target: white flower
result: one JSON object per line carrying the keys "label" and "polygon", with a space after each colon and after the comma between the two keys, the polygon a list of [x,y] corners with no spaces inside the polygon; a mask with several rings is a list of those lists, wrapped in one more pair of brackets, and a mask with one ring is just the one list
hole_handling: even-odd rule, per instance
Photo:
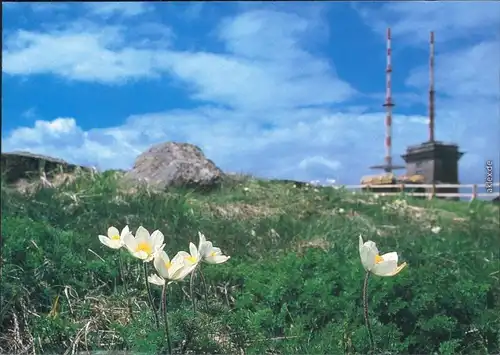
{"label": "white flower", "polygon": [[244,190],[246,192],[248,192],[250,189],[248,187],[244,187],[243,191]]}
{"label": "white flower", "polygon": [[435,226],[431,228],[431,232],[435,234],[437,234],[441,231],[441,227],[437,226]]}
{"label": "white flower", "polygon": [[180,281],[184,279],[187,275],[193,271],[195,266],[192,265],[188,266],[186,265],[182,256],[177,254],[171,261],[165,251],[161,251],[155,256],[154,261],[154,266],[159,275],[154,274],[148,277],[148,282],[158,285],[164,285],[167,280],[170,283],[176,281]]}
{"label": "white flower", "polygon": [[124,241],[125,245],[132,255],[146,262],[153,260],[157,253],[161,251],[165,247],[164,240],[164,235],[158,230],[154,231],[151,235],[149,233],[144,227],[140,226],[137,230],[135,238],[132,234],[125,235]]}
{"label": "white flower", "polygon": [[117,249],[121,248],[124,244],[124,237],[130,233],[128,225],[123,228],[123,229],[121,233],[119,233],[118,229],[112,226],[108,228],[107,235],[107,237],[102,235],[99,235],[98,237],[102,244],[103,244],[113,249]]}
{"label": "white flower", "polygon": [[176,256],[179,255],[184,259],[184,263],[189,266],[193,266],[195,267],[199,264],[201,256],[199,251],[197,247],[191,242],[190,241],[189,247],[190,253],[188,253],[184,251],[180,251]]}
{"label": "white flower", "polygon": [[339,214],[342,214],[346,211],[342,208],[339,208],[338,211]]}
{"label": "white flower", "polygon": [[210,264],[218,264],[223,263],[230,259],[230,256],[223,255],[220,248],[214,247],[213,246],[212,242],[206,240],[205,235],[198,231],[199,238],[200,238],[198,250],[201,260],[206,262]]}
{"label": "white flower", "polygon": [[396,252],[391,252],[386,254],[380,255],[375,243],[371,241],[364,242],[360,234],[359,239],[359,251],[362,264],[365,270],[379,276],[393,276],[397,274],[407,265],[406,262],[398,266],[398,256]]}

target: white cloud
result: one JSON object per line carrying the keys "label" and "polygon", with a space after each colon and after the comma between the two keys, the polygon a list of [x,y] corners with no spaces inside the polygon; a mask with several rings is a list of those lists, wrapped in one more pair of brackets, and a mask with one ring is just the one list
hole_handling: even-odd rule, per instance
{"label": "white cloud", "polygon": [[[330,178],[334,173],[339,181],[352,181],[353,177],[368,173],[368,166],[382,161],[383,147],[374,147],[373,141],[382,143],[383,114],[335,114],[323,109],[310,109],[282,111],[272,127],[262,131],[262,121],[252,119],[251,113],[244,113],[207,107],[192,111],[182,111],[132,116],[122,126],[84,131],[76,126],[74,119],[60,119],[50,122],[36,122],[33,128],[19,128],[3,139],[4,151],[27,150],[39,153],[53,155],[75,162],[92,164],[108,168],[130,168],[136,156],[147,149],[153,144],[170,140],[188,142],[198,145],[204,150],[205,154],[225,170],[250,172],[262,176],[309,180]],[[404,140],[415,136],[415,132],[426,133],[421,123],[405,123],[414,117],[401,116],[396,118],[395,126],[402,132],[395,143],[395,151],[402,153]],[[369,141],[365,139],[367,135],[373,138]]]}
{"label": "white cloud", "polygon": [[498,31],[500,24],[500,2],[456,2],[436,1],[414,2],[408,1],[406,2],[391,2],[385,3],[381,6],[375,4],[363,5],[359,3],[355,7],[370,26],[379,33],[384,33],[387,27],[391,27],[393,38],[402,37],[407,44],[414,44],[423,45],[429,42],[429,31],[435,31],[437,43],[463,38],[469,38],[479,35],[487,34],[491,36],[498,36]]}
{"label": "white cloud", "polygon": [[63,11],[68,9],[68,4],[60,3],[49,2],[45,3],[35,3],[13,2],[2,2],[2,8],[6,10],[18,10],[27,7],[32,11],[36,13],[46,13],[58,11]]}
{"label": "white cloud", "polygon": [[127,17],[131,17],[139,15],[153,10],[152,6],[146,2],[89,2],[84,4],[89,10],[90,14],[108,18],[114,15],[118,16]]}
{"label": "white cloud", "polygon": [[115,46],[123,41],[119,27],[91,28],[85,32],[73,27],[67,30],[55,31],[48,33],[42,33],[20,30],[5,40],[6,49],[3,50],[2,69],[4,73],[12,75],[27,75],[51,73],[73,80],[88,81],[97,81],[105,83],[121,82],[131,78],[153,77],[157,73],[147,64],[151,58],[151,51],[142,49],[126,48],[116,51]]}
{"label": "white cloud", "polygon": [[[464,98],[467,97],[472,98],[478,96],[498,100],[500,86],[499,82],[500,74],[500,42],[493,40],[487,40],[471,46],[455,50],[445,52],[436,56],[435,63],[436,88],[437,92],[451,96]],[[407,80],[407,84],[421,88],[427,87],[429,79],[429,70],[427,66],[422,66],[413,71]]]}
{"label": "white cloud", "polygon": [[[11,150],[27,150],[20,147],[21,146],[28,146],[44,144],[46,142],[57,143],[70,139],[76,135],[80,135],[81,131],[76,125],[76,121],[72,118],[57,118],[56,120],[50,121],[37,120],[33,128],[23,127],[14,130],[9,137],[9,140],[15,142],[18,147]],[[77,141],[71,144],[79,143]]]}
{"label": "white cloud", "polygon": [[33,32],[21,30],[6,39],[6,47],[3,51],[3,72],[12,75],[21,75],[50,73],[74,80],[108,83],[121,83],[130,79],[153,78],[168,74],[188,84],[193,89],[193,98],[215,102],[233,107],[262,109],[272,107],[280,107],[318,105],[345,101],[355,94],[355,90],[348,84],[337,78],[334,68],[324,59],[313,56],[301,47],[309,35],[311,24],[296,15],[273,12],[255,11],[227,19],[220,28],[219,34],[230,53],[192,52],[140,47],[135,43],[126,43],[123,32],[124,28],[116,26],[98,27],[89,25],[75,24],[62,30],[55,30],[48,32]]}

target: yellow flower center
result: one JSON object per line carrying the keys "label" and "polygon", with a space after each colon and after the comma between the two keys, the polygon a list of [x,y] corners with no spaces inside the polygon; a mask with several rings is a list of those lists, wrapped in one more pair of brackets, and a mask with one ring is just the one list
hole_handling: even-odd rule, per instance
{"label": "yellow flower center", "polygon": [[197,258],[193,256],[189,256],[185,257],[186,260],[192,263],[196,263],[197,262]]}
{"label": "yellow flower center", "polygon": [[381,256],[377,254],[375,257],[375,263],[377,264],[384,261],[384,260]]}
{"label": "yellow flower center", "polygon": [[170,261],[169,262],[165,262],[165,266],[167,269],[171,268],[172,265]]}
{"label": "yellow flower center", "polygon": [[210,255],[211,257],[215,257],[217,255],[215,251],[211,252]]}
{"label": "yellow flower center", "polygon": [[120,240],[120,236],[118,235],[114,235],[109,239],[116,241]]}
{"label": "yellow flower center", "polygon": [[136,252],[142,251],[149,255],[152,254],[152,245],[151,247],[150,243],[144,242],[140,242],[137,247],[136,250]]}

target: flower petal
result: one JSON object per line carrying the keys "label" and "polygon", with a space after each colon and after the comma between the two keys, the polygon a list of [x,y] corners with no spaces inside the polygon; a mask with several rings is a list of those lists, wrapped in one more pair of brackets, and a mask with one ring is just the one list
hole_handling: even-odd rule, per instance
{"label": "flower petal", "polygon": [[375,264],[371,271],[374,274],[378,276],[392,276],[396,270],[397,268],[397,262],[393,260],[386,260],[388,261],[383,261],[379,263]]}
{"label": "flower petal", "polygon": [[379,251],[377,247],[375,242],[368,240],[370,241],[366,241],[364,244],[365,247],[372,249],[376,252],[377,256],[379,253]]}
{"label": "flower petal", "polygon": [[153,275],[148,276],[147,281],[153,284],[155,284],[161,286],[162,286],[165,284],[165,280],[157,275],[155,274],[151,274]]}
{"label": "flower petal", "polygon": [[394,276],[398,274],[401,270],[407,266],[407,264],[408,263],[404,262],[395,269],[394,272],[389,275],[386,276]]}
{"label": "flower petal", "polygon": [[128,225],[126,225],[122,230],[121,234],[120,235],[122,240],[125,235],[130,233],[130,231]]}
{"label": "flower petal", "polygon": [[389,274],[385,275],[386,276],[393,276],[399,274],[406,266],[407,264],[405,263],[407,262],[403,263],[397,267],[394,271]]}
{"label": "flower petal", "polygon": [[159,275],[165,279],[169,279],[169,271],[167,267],[167,265],[170,261],[166,252],[162,251],[161,250],[154,258],[153,264],[155,268]]}
{"label": "flower petal", "polygon": [[153,257],[154,257],[164,249],[165,245],[166,244],[162,244],[162,245],[158,247],[153,249],[153,254],[152,252]]}
{"label": "flower petal", "polygon": [[398,256],[397,252],[391,252],[381,255],[385,262],[386,261],[392,260],[398,262]]}
{"label": "flower petal", "polygon": [[159,247],[163,244],[164,240],[164,236],[162,232],[158,230],[155,230],[151,235],[151,242],[154,250],[155,249],[159,249]]}
{"label": "flower petal", "polygon": [[138,245],[137,242],[136,237],[135,239],[131,232],[127,234],[125,234],[123,238],[123,241],[127,249],[132,253],[136,250]]}
{"label": "flower petal", "polygon": [[121,235],[120,234],[117,228],[113,226],[112,226],[108,228],[107,233],[108,237],[111,238],[117,235]]}
{"label": "flower petal", "polygon": [[136,251],[132,252],[132,254],[133,256],[142,260],[144,260],[148,259],[149,255],[145,252],[141,250],[142,251]]}
{"label": "flower petal", "polygon": [[230,256],[220,255],[214,255],[216,256],[209,257],[205,259],[206,262],[210,264],[218,264],[223,263],[230,259]]}
{"label": "flower petal", "polygon": [[172,280],[178,280],[180,276],[179,275],[183,273],[183,270],[186,266],[183,261],[179,261],[181,262],[172,263],[168,271],[169,271],[169,279]]}
{"label": "flower petal", "polygon": [[208,241],[203,243],[198,251],[201,257],[207,257],[213,252],[213,248],[212,244],[213,243]]}
{"label": "flower petal", "polygon": [[196,246],[191,242],[190,241],[189,248],[191,256],[195,257],[196,258],[200,257],[199,256],[198,250]]}
{"label": "flower petal", "polygon": [[191,255],[188,253],[184,251],[179,251],[174,257],[171,261],[172,263],[177,262],[178,262],[180,258],[180,260],[184,260],[186,257],[190,257]]}
{"label": "flower petal", "polygon": [[375,258],[377,254],[378,256],[378,250],[375,243],[371,241],[368,241],[362,244],[363,240],[361,236],[359,238],[359,251],[362,264],[365,270],[370,271],[374,267],[375,263]]}
{"label": "flower petal", "polygon": [[204,244],[206,242],[206,238],[203,233],[202,234],[199,230],[198,232],[199,240],[199,248],[201,248],[202,244]]}
{"label": "flower petal", "polygon": [[178,281],[182,280],[188,275],[196,268],[196,264],[192,265],[184,265],[174,273],[171,276],[172,280],[174,280]]}
{"label": "flower petal", "polygon": [[143,226],[139,226],[139,227],[136,232],[135,238],[137,239],[141,239],[141,240],[145,239],[149,239],[150,238],[150,234],[149,233]]}
{"label": "flower petal", "polygon": [[113,240],[105,236],[101,235],[98,236],[98,237],[101,243],[105,245],[110,248],[114,249],[118,249],[122,246],[120,242],[115,240]]}

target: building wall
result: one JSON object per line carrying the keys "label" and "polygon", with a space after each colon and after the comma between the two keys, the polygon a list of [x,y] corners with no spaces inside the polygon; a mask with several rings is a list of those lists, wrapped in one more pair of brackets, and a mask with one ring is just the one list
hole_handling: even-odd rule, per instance
{"label": "building wall", "polygon": [[[458,152],[455,146],[445,145],[435,145],[431,146],[425,144],[408,149],[406,157],[407,175],[414,175],[416,174],[425,176],[425,184],[439,183],[458,184],[458,159],[462,156]],[[448,193],[458,193],[458,188],[438,188],[435,192]]]}
{"label": "building wall", "polygon": [[426,184],[431,183],[434,175],[434,161],[430,160],[422,160],[424,161],[411,162],[407,163],[406,168],[406,175],[410,176],[413,175],[424,175],[425,179],[424,183]]}
{"label": "building wall", "polygon": [[438,175],[442,178],[437,180],[445,181],[449,183],[458,183],[458,163],[456,160],[456,154],[449,154],[447,158],[442,160],[442,168]]}

